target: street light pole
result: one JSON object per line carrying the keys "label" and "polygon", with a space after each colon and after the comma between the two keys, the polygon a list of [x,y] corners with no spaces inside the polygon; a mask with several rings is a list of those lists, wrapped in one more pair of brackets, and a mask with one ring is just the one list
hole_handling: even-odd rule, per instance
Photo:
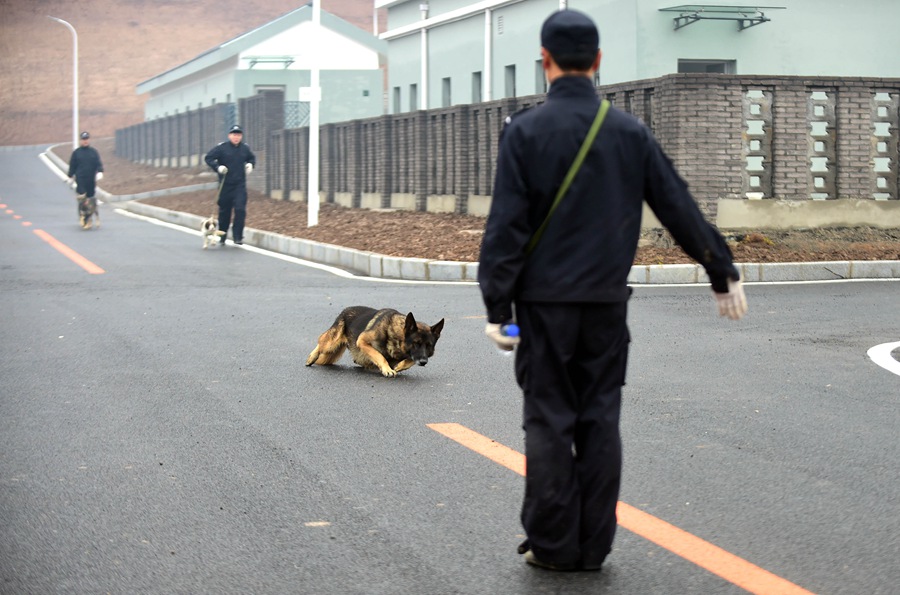
{"label": "street light pole", "polygon": [[78,148],[78,116],[79,112],[78,95],[78,41],[77,34],[73,26],[66,21],[52,16],[47,17],[62,24],[68,28],[71,32],[73,37],[73,150]]}

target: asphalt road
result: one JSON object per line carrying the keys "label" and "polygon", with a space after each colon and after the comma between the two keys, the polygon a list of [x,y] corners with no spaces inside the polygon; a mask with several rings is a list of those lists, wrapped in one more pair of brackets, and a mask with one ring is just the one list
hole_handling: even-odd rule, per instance
{"label": "asphalt road", "polygon": [[[900,377],[867,358],[869,347],[900,340],[898,282],[749,286],[750,315],[739,323],[718,319],[707,287],[638,288],[630,304],[632,347],[624,409],[625,472],[621,501],[676,527],[675,546],[696,537],[714,546],[694,553],[701,561],[716,558],[724,577],[623,527],[602,573],[551,573],[527,567],[514,549],[522,537],[517,515],[524,482],[517,473],[429,428],[428,424],[456,423],[521,453],[520,398],[512,376],[512,360],[497,354],[483,336],[483,309],[475,285],[393,283],[349,278],[242,247],[201,250],[201,237],[101,207],[103,228],[88,232],[78,228],[74,196],[39,160],[35,149],[0,152],[5,179],[0,199],[0,278],[0,593],[569,594],[743,593],[768,575],[811,592],[854,595],[896,593],[900,582],[900,442],[897,438]],[[354,367],[347,355],[336,368],[304,367],[305,357],[341,308],[358,304],[409,310],[428,323],[447,320],[433,361],[390,380]],[[80,256],[104,271],[91,274],[73,259]],[[66,257],[44,233],[75,253]]]}

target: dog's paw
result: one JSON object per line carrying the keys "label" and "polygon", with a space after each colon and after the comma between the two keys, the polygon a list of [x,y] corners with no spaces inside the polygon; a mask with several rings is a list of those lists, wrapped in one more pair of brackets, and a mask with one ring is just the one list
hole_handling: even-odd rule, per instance
{"label": "dog's paw", "polygon": [[397,373],[397,372],[390,368],[385,368],[381,370],[381,372],[384,377],[388,377],[391,378],[396,377]]}

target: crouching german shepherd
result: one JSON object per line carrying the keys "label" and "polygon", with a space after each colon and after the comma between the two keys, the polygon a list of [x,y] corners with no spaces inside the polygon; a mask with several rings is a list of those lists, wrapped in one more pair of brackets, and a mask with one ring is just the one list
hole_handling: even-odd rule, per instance
{"label": "crouching german shepherd", "polygon": [[406,315],[392,309],[375,309],[363,306],[353,306],[345,309],[338,315],[331,327],[320,336],[316,347],[307,358],[306,366],[319,365],[330,365],[337,362],[348,347],[355,363],[368,369],[378,369],[384,377],[392,377],[416,364],[425,366],[434,353],[434,346],[439,338],[444,323],[443,319],[431,326],[417,322],[411,312]]}

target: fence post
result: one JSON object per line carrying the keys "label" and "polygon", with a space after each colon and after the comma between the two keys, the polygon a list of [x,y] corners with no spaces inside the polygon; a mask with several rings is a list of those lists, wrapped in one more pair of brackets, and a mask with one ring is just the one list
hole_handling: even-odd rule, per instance
{"label": "fence post", "polygon": [[455,213],[468,214],[468,202],[470,190],[470,138],[471,134],[470,123],[470,107],[466,105],[461,105],[456,107],[456,126],[453,133],[456,138],[454,144],[457,153],[454,158],[455,168],[454,176],[456,185],[455,192]]}
{"label": "fence post", "polygon": [[393,116],[383,114],[380,118],[379,135],[379,147],[376,162],[377,171],[375,175],[376,187],[380,192],[380,204],[382,208],[390,208],[393,185],[393,160],[395,148],[393,146]]}
{"label": "fence post", "polygon": [[413,129],[414,145],[412,177],[414,181],[415,211],[425,211],[427,207],[428,184],[429,178],[427,169],[428,163],[428,112],[420,109],[416,114]]}

